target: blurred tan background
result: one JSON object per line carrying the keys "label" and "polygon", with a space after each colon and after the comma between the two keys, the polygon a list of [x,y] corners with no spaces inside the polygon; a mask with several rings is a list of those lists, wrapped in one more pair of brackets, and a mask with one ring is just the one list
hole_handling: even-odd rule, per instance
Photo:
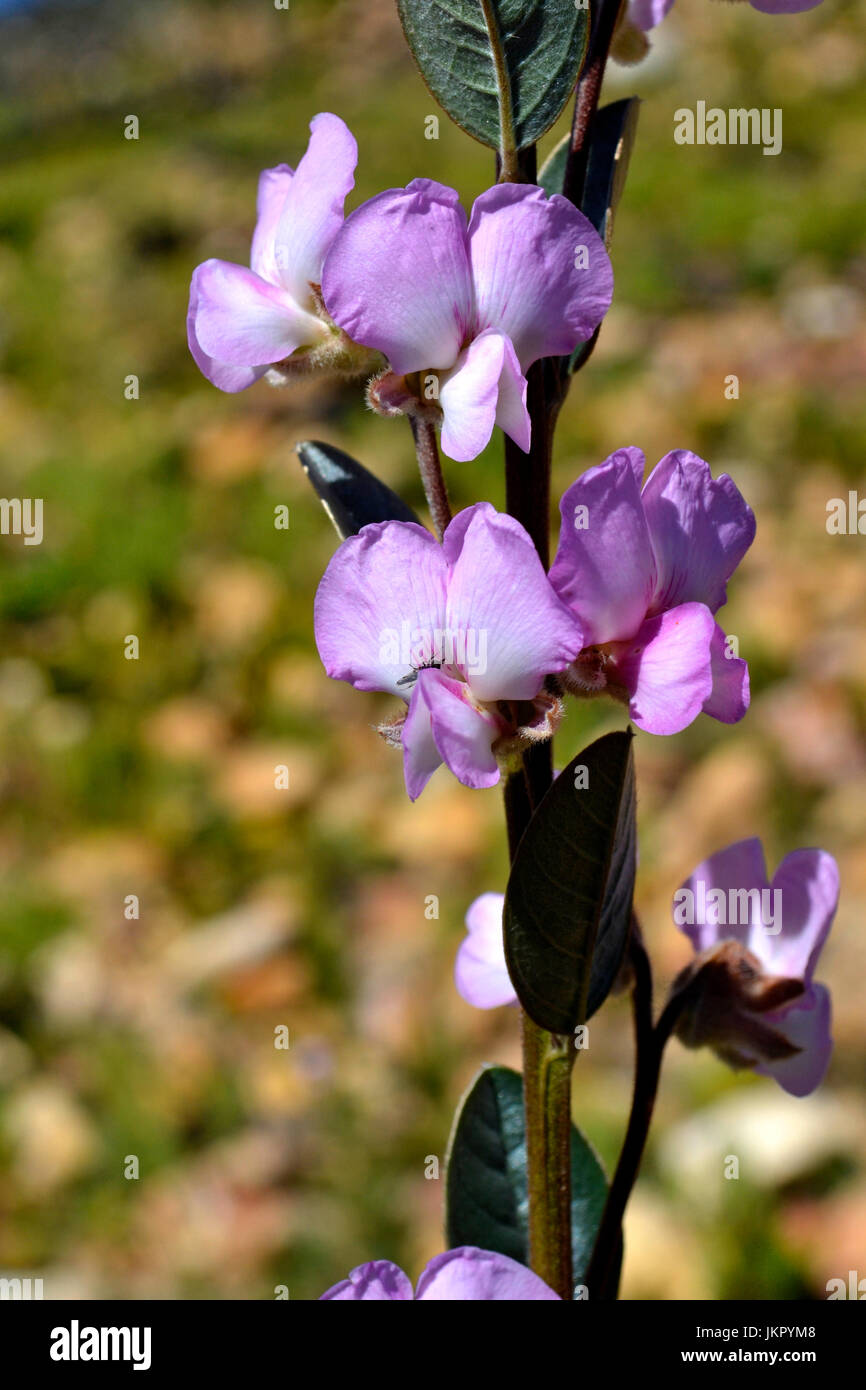
{"label": "blurred tan background", "polygon": [[[313,113],[337,110],[357,133],[362,155],[352,203],[421,174],[456,185],[467,204],[492,179],[491,156],[442,117],[438,141],[423,138],[434,105],[415,72],[388,0],[296,0],[283,12],[262,0],[154,0],[145,6],[69,3],[0,16],[0,493],[45,498],[44,544],[0,536],[0,1272],[42,1275],[46,1297],[273,1298],[275,1285],[311,1299],[365,1258],[393,1257],[414,1276],[441,1245],[442,1181],[424,1179],[427,1155],[443,1158],[453,1106],[482,1060],[519,1065],[514,1013],[475,1013],[454,992],[451,973],[465,909],[478,891],[504,888],[506,865],[499,792],[471,793],[440,772],[414,808],[404,796],[399,758],[370,729],[391,703],[326,681],[312,642],[312,595],[336,540],[292,453],[297,438],[322,438],[349,449],[421,507],[408,427],[366,413],[359,390],[319,382],[225,397],[196,373],[183,337],[189,274],[208,255],[246,262],[259,169],[301,157]],[[640,444],[651,463],[672,447],[691,447],[734,478],[758,513],[758,532],[722,617],[752,665],[753,708],[734,730],[704,719],[673,740],[639,735],[642,914],[662,989],[688,955],[669,915],[670,895],[703,855],[749,833],[764,837],[772,867],[790,848],[820,843],[841,862],[844,900],[819,975],[834,991],[836,1052],[826,1085],[806,1102],[672,1044],[645,1170],[628,1218],[625,1298],[822,1298],[828,1278],[866,1271],[866,934],[866,626],[866,539],[826,533],[827,500],[866,487],[866,138],[866,15],[850,0],[790,20],[699,0],[681,0],[642,67],[612,69],[607,91],[646,99],[614,242],[616,297],[593,360],[572,388],[557,437],[556,492],[619,445]],[[575,1073],[575,1117],[609,1164],[615,1159],[630,1091],[630,1018],[625,1001],[609,1002]],[[784,109],[784,152],[675,145],[672,113],[697,102]],[[503,499],[499,445],[475,463],[449,468],[455,503]],[[620,716],[601,702],[570,713],[557,747],[559,763]],[[723,1180],[724,1156],[740,1156],[740,1181]],[[290,766],[290,790],[274,790],[274,765]],[[274,530],[274,507],[290,506],[290,530]],[[127,115],[139,116],[139,140],[123,138]],[[123,658],[128,633],[140,640],[138,661]],[[729,374],[740,377],[740,400],[724,398]],[[140,399],[124,399],[129,374],[140,377]],[[440,897],[439,919],[424,917],[429,894]]]}

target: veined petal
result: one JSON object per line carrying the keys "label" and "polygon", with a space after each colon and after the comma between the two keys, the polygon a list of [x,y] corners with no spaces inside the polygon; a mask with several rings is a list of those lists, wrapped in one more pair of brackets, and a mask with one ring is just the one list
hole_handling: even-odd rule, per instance
{"label": "veined petal", "polygon": [[482,701],[534,699],[546,675],[563,670],[584,644],[580,623],[555,594],[531,540],[519,522],[482,502],[459,514],[444,533],[443,550],[450,567],[447,604],[447,629],[463,641],[467,655],[463,670],[475,698]]}
{"label": "veined petal", "polygon": [[611,305],[614,276],[604,244],[587,218],[560,194],[548,198],[543,189],[530,185],[505,183],[489,188],[474,203],[469,225],[469,245],[475,288],[479,331],[489,327],[511,338],[523,372],[541,356],[569,353],[580,342],[590,337]]}
{"label": "veined petal", "polygon": [[358,154],[356,141],[343,121],[332,113],[320,113],[311,120],[308,147],[288,185],[275,235],[274,253],[281,284],[290,292],[299,305],[310,304],[310,283],[321,285],[324,260],[335,237],[343,223],[345,198],[353,187]]}
{"label": "veined petal", "polygon": [[[675,897],[674,922],[692,941],[696,954],[725,940],[734,939],[754,950],[751,944],[755,922],[755,890],[759,894],[769,887],[763,848],[760,839],[754,837],[739,841],[712,855],[696,867],[679,891],[688,890],[692,899]],[[681,921],[677,913],[677,903],[690,903],[693,921]],[[710,902],[707,898],[715,889],[723,895],[723,909],[717,894]],[[728,921],[733,916],[737,921]]]}
{"label": "veined petal", "polygon": [[712,688],[710,651],[714,622],[709,609],[699,603],[686,603],[647,620],[632,641],[617,644],[615,662],[620,681],[631,693],[630,716],[639,727],[656,734],[674,734],[685,728],[697,717]]}
{"label": "veined petal", "polygon": [[797,1097],[804,1097],[818,1088],[826,1073],[832,1052],[833,1042],[831,1032],[831,1002],[829,992],[821,984],[812,984],[803,996],[776,1013],[767,1013],[761,1017],[801,1051],[792,1057],[755,1066],[756,1071],[777,1081],[785,1091]]}
{"label": "veined petal", "polygon": [[564,493],[560,506],[562,519],[559,546],[549,578],[554,588],[581,621],[586,646],[633,637],[646,617],[655,582],[655,564],[640,494],[644,457],[637,448],[624,448],[611,455],[604,463],[587,471]]}
{"label": "veined petal", "polygon": [[760,956],[771,973],[811,982],[817,959],[828,934],[837,909],[839,894],[839,873],[836,861],[830,854],[818,849],[800,849],[788,854],[781,862],[773,879],[772,888],[780,892],[781,914],[781,931],[773,935],[765,934]]}
{"label": "veined petal", "polygon": [[319,1301],[411,1301],[413,1297],[412,1285],[405,1273],[391,1261],[370,1261],[353,1269],[347,1279],[336,1284],[322,1295]]}
{"label": "veined petal", "polygon": [[334,554],[319,585],[314,608],[314,626],[318,650],[329,677],[347,681],[360,690],[383,690],[409,699],[412,684],[402,682],[419,662],[429,657],[436,633],[445,629],[447,565],[441,548],[428,530],[414,523],[388,521],[365,526],[358,534],[345,540]]}
{"label": "veined petal", "polygon": [[467,934],[458,951],[455,966],[455,979],[457,990],[466,1001],[476,1007],[486,1009],[516,1003],[516,995],[508,973],[505,956],[503,934],[503,916],[504,894],[489,892],[483,894],[472,903],[466,915]]}
{"label": "veined petal", "polygon": [[462,682],[447,675],[440,669],[433,667],[420,670],[417,679],[417,691],[412,701],[423,700],[429,712],[433,740],[441,758],[462,784],[471,788],[486,788],[496,784],[501,776],[491,745],[500,732],[498,723],[493,715],[476,707],[471,700],[468,687]]}
{"label": "veined petal", "polygon": [[259,179],[257,201],[257,221],[252,240],[250,265],[253,271],[263,279],[275,285],[283,284],[277,263],[275,242],[277,229],[290,185],[294,176],[293,170],[286,163],[263,170]]}
{"label": "veined petal", "polygon": [[754,539],[756,518],[728,474],[714,480],[708,464],[690,451],[676,450],[661,458],[643,489],[642,498],[657,565],[657,582],[651,610],[656,613],[685,602],[701,602],[714,613],[726,601],[726,582]]}
{"label": "veined petal", "polygon": [[466,238],[466,218],[455,191],[430,180],[416,179],[405,188],[382,192],[349,215],[331,247],[324,271],[323,296],[330,315],[354,341],[383,352],[398,375],[428,369],[451,369],[474,322],[474,302]]}
{"label": "veined petal", "polygon": [[459,1247],[436,1257],[429,1262],[418,1281],[416,1299],[432,1301],[559,1301],[559,1296],[527,1267],[506,1256],[472,1247]]}
{"label": "veined petal", "polygon": [[728,654],[727,636],[717,623],[710,648],[713,684],[711,692],[703,706],[703,712],[724,723],[731,724],[738,722],[745,714],[750,704],[750,687],[748,666],[745,660]]}
{"label": "veined petal", "polygon": [[282,360],[298,348],[317,342],[326,331],[320,320],[298,308],[286,291],[268,283],[250,269],[219,260],[210,260],[195,268],[191,290],[191,304],[195,302],[194,337],[203,353],[220,362],[243,367],[267,365]]}

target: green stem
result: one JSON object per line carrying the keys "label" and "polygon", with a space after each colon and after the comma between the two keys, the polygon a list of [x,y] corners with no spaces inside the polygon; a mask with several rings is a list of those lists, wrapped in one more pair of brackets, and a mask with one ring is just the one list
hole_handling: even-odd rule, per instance
{"label": "green stem", "polygon": [[573,1299],[573,1282],[571,1236],[570,1146],[571,1142],[571,1072],[575,1056],[573,1039],[550,1034],[538,1026],[524,1013],[522,1017],[523,1067],[529,1209],[529,1255],[531,1268],[566,1302]]}

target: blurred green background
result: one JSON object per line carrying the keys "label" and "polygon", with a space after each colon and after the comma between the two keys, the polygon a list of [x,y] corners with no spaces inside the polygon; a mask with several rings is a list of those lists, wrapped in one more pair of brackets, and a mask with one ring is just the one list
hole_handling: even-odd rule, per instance
{"label": "blurred green background", "polygon": [[[506,863],[499,792],[468,792],[441,771],[414,807],[404,798],[400,762],[370,728],[392,702],[328,682],[312,645],[312,596],[336,540],[293,455],[295,440],[319,437],[351,450],[421,508],[408,427],[367,413],[360,388],[317,381],[223,396],[197,373],[184,344],[188,275],[208,255],[246,263],[259,169],[301,157],[314,112],[336,110],[356,132],[362,157],[351,203],[422,174],[457,186],[467,204],[492,179],[491,156],[442,117],[438,141],[423,135],[435,105],[415,72],[389,0],[292,0],[287,12],[263,0],[152,0],[147,5],[57,4],[0,18],[0,493],[45,499],[44,544],[0,536],[0,1271],[42,1274],[46,1297],[213,1298],[313,1298],[365,1258],[393,1258],[414,1275],[441,1246],[442,1181],[425,1179],[427,1156],[443,1157],[454,1104],[482,1060],[519,1065],[515,1014],[474,1012],[454,992],[451,972],[466,907],[479,891],[504,888]],[[826,501],[866,485],[866,138],[866,16],[854,0],[779,19],[705,0],[681,0],[640,67],[611,69],[607,94],[646,99],[614,240],[615,306],[560,418],[555,493],[619,445],[640,444],[651,463],[672,447],[689,447],[732,475],[758,513],[758,538],[735,579],[724,621],[752,666],[753,708],[733,730],[704,719],[675,739],[638,735],[641,843],[639,903],[662,989],[688,955],[669,915],[670,895],[702,856],[748,833],[763,835],[772,865],[797,845],[821,844],[840,859],[844,898],[819,974],[834,990],[836,1051],[825,1087],[805,1102],[672,1044],[650,1148],[627,1223],[625,1298],[822,1298],[828,1278],[866,1271],[866,1016],[866,844],[866,540],[826,534]],[[575,1071],[574,1115],[609,1164],[615,1159],[631,1088],[630,1016],[625,1000],[610,1000]],[[675,145],[673,112],[697,102],[784,109],[784,152]],[[455,504],[504,499],[499,446],[448,473]],[[621,716],[602,702],[571,710],[558,743],[559,763]],[[290,790],[274,790],[275,765],[289,765]],[[740,1156],[740,1181],[722,1177],[729,1153]],[[277,505],[290,507],[290,530],[274,529]],[[126,635],[139,636],[139,660],[124,659]],[[139,116],[140,139],[123,138],[127,115]],[[724,398],[730,373],[740,377],[740,400]],[[278,1026],[289,1028],[290,1050],[273,1047]],[[123,394],[129,374],[140,378],[139,400]],[[424,917],[429,894],[440,897],[439,919]]]}

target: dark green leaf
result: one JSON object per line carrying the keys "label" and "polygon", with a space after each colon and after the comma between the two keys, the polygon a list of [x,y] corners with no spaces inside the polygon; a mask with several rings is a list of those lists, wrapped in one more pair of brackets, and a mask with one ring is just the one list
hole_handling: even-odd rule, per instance
{"label": "dark green leaf", "polygon": [[295,446],[305,472],[341,538],[357,533],[366,524],[387,520],[411,521],[421,524],[416,514],[400,497],[349,455],[333,446],[315,441],[303,441]]}
{"label": "dark green leaf", "polygon": [[568,133],[558,142],[541,167],[538,174],[538,184],[544,189],[548,196],[562,193],[572,134]]}
{"label": "dark green leaf", "polygon": [[[528,1206],[522,1077],[506,1067],[484,1067],[463,1100],[457,1116],[449,1148],[446,1185],[446,1233],[448,1246],[473,1245],[506,1255],[528,1265]],[[594,1243],[607,1195],[606,1177],[593,1150],[577,1129],[572,1127],[571,1158],[572,1257],[575,1284],[581,1283]]]}
{"label": "dark green leaf", "polygon": [[500,152],[507,172],[514,152],[533,144],[558,118],[576,82],[585,55],[589,26],[588,10],[576,7],[574,0],[397,0],[398,10],[411,51],[432,94],[459,126],[483,143]]}
{"label": "dark green leaf", "polygon": [[631,731],[607,734],[582,751],[557,778],[532,817],[516,853],[505,897],[505,943],[509,972],[522,1006],[536,1023],[552,1033],[567,1034],[590,1017],[606,998],[620,967],[630,927],[636,860],[635,789]]}
{"label": "dark green leaf", "polygon": [[594,120],[581,208],[610,249],[614,216],[622,193],[636,132],[640,103],[639,98],[627,98],[607,105],[599,109]]}

